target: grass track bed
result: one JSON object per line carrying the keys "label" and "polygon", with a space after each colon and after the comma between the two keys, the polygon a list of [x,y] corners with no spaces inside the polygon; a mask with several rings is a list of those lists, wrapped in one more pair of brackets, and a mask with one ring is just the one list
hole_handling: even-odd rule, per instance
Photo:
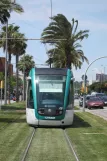
{"label": "grass track bed", "polygon": [[33,129],[26,124],[25,113],[12,111],[11,112],[7,111],[3,112],[4,111],[0,111],[0,161],[21,161],[22,156],[25,148],[27,145],[29,136],[30,136]]}
{"label": "grass track bed", "polygon": [[[76,112],[74,123],[72,127],[66,129],[68,135],[71,140],[74,149],[80,161],[106,161],[107,159],[107,121],[104,120],[98,117],[86,112],[85,113],[79,112],[77,114]],[[20,106],[17,104],[10,108],[10,111],[7,106],[6,109],[2,111],[1,109],[0,114],[0,161],[21,161],[23,155],[28,143],[28,140],[33,130],[33,128],[28,126],[26,123],[25,114],[25,110],[23,110],[24,103],[21,103]],[[30,148],[27,156],[26,161],[75,161],[75,159],[64,137],[63,130],[59,128],[38,128]]]}
{"label": "grass track bed", "polygon": [[27,156],[26,161],[58,161],[75,161],[75,159],[64,137],[64,134],[62,129],[58,129],[46,128],[48,129],[42,128],[44,129],[37,129],[37,132],[36,132],[32,143]]}
{"label": "grass track bed", "polygon": [[104,120],[98,117],[91,114],[84,112],[86,113],[76,113],[76,115],[73,127],[71,128],[66,129],[67,133],[71,139],[74,148],[78,157],[79,157],[80,161],[106,161],[107,159],[107,121]]}

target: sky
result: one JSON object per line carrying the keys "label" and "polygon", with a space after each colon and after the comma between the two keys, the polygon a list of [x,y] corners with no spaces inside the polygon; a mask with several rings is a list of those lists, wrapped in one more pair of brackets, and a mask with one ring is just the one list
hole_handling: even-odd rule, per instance
{"label": "sky", "polygon": [[[65,15],[67,19],[71,22],[73,18],[79,22],[78,28],[78,32],[80,30],[89,30],[89,35],[88,39],[84,39],[81,43],[82,47],[81,49],[84,51],[84,55],[88,58],[89,62],[90,63],[96,59],[103,56],[107,56],[107,1],[105,0],[89,0],[91,1],[85,0],[52,0],[52,14],[53,16],[59,14],[59,13]],[[20,26],[20,32],[24,33],[27,39],[28,38],[35,38],[39,39],[44,28],[47,27],[50,22],[51,21],[49,17],[51,17],[51,0],[16,0],[16,2],[23,6],[24,10],[24,14],[18,14],[14,12],[11,13],[11,19],[9,19],[9,24],[14,23]],[[27,43],[28,45],[26,53],[32,55],[36,64],[37,67],[44,67],[39,65],[40,64],[44,64],[47,59],[46,49],[50,48],[49,47],[45,47],[40,41],[30,41],[30,39]],[[90,81],[95,80],[95,74],[98,73],[104,73],[104,71],[107,75],[107,59],[104,58],[97,61],[91,65],[87,73],[88,80]],[[85,72],[89,64],[88,64],[84,62],[81,68],[77,70],[73,69],[74,76],[76,81],[80,81],[82,80],[82,76]],[[0,49],[0,56],[4,56],[4,52]],[[13,56],[12,62],[15,66],[15,59]]]}

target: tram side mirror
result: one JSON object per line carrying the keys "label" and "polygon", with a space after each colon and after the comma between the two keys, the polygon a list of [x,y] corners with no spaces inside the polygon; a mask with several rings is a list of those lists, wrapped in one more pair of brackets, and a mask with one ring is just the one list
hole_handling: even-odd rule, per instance
{"label": "tram side mirror", "polygon": [[31,80],[31,77],[29,75],[27,78],[27,81]]}
{"label": "tram side mirror", "polygon": [[71,81],[75,81],[75,80],[74,76],[72,79],[71,77]]}

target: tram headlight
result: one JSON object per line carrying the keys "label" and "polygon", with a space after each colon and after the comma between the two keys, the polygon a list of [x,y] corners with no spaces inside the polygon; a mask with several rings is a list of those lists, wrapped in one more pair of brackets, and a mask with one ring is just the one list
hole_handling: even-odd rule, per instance
{"label": "tram headlight", "polygon": [[62,114],[63,112],[64,111],[59,111],[59,114]]}
{"label": "tram headlight", "polygon": [[40,114],[44,114],[44,109],[39,109],[38,112]]}
{"label": "tram headlight", "polygon": [[59,110],[63,110],[63,107],[59,107]]}

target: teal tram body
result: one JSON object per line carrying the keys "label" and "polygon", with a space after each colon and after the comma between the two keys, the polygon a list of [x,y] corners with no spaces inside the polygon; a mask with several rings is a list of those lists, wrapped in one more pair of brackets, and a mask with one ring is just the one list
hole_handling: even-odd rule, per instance
{"label": "teal tram body", "polygon": [[26,101],[26,118],[27,122],[29,125],[38,126],[65,126],[72,125],[73,121],[74,113],[74,100],[73,81],[73,75],[71,70],[70,69],[62,68],[32,68],[27,79]]}

